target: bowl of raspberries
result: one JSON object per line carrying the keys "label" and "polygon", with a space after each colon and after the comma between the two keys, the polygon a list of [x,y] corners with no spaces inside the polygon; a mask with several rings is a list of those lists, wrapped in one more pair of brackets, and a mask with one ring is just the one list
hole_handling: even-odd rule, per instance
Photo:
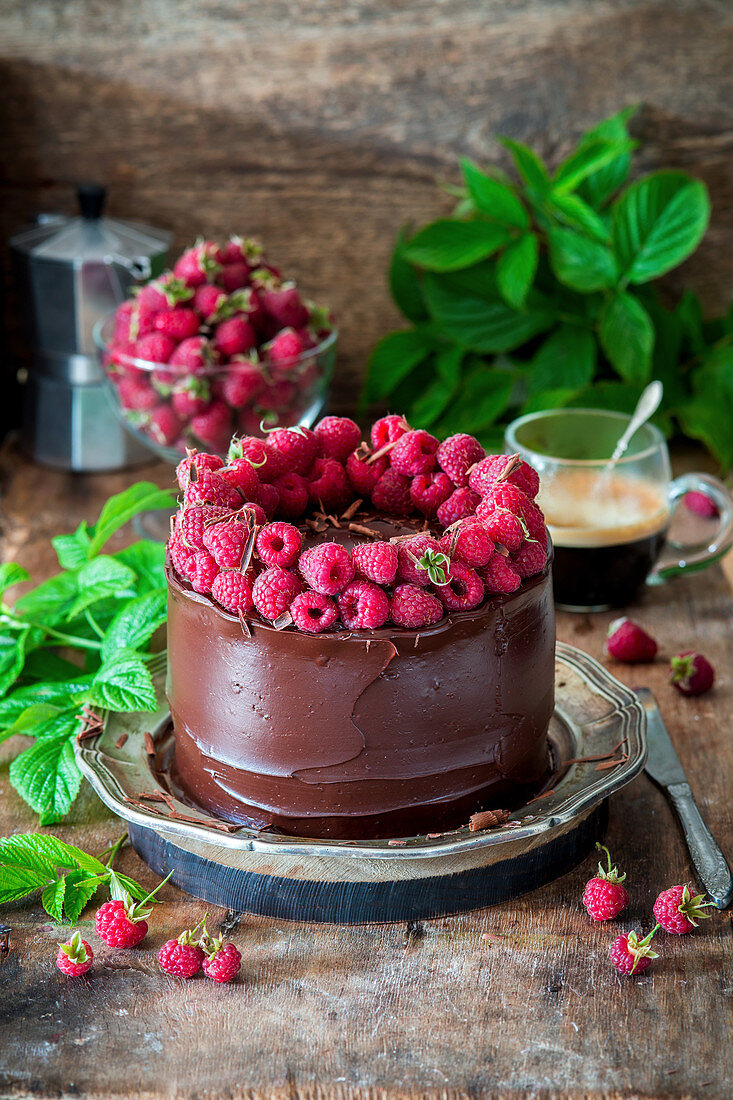
{"label": "bowl of raspberries", "polygon": [[264,427],[311,425],[323,410],[335,361],[336,332],[328,311],[305,299],[293,280],[286,279],[265,257],[261,246],[251,239],[232,237],[224,246],[204,239],[182,253],[172,269],[138,288],[95,333],[115,408],[129,429],[164,458],[176,463],[190,446],[225,456],[232,434],[260,435]]}
{"label": "bowl of raspberries", "polygon": [[167,545],[168,568],[181,586],[211,599],[223,610],[244,620],[305,632],[376,630],[389,625],[418,631],[458,612],[471,611],[493,597],[517,591],[525,580],[547,570],[550,546],[543,515],[535,501],[539,486],[538,473],[517,455],[487,455],[477,439],[462,433],[440,441],[425,430],[413,430],[403,416],[390,415],[377,420],[365,441],[358,425],[350,418],[326,416],[311,429],[301,426],[272,429],[262,438],[247,436],[233,439],[227,456],[190,450],[176,467],[181,500]]}

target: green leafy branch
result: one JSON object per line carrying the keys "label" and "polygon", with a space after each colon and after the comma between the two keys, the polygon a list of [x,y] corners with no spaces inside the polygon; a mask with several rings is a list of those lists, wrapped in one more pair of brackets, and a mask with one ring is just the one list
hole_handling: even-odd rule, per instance
{"label": "green leafy branch", "polygon": [[502,138],[516,172],[514,181],[495,167],[484,170],[468,160],[461,161],[462,187],[449,189],[459,200],[454,214],[398,238],[390,266],[391,295],[412,327],[388,334],[373,349],[363,396],[364,404],[386,404],[407,413],[410,423],[442,434],[466,430],[493,447],[501,438],[501,424],[520,413],[561,406],[589,406],[631,411],[643,386],[654,376],[665,384],[665,399],[657,420],[668,435],[678,431],[704,443],[726,470],[733,462],[733,308],[724,317],[704,322],[699,300],[689,290],[673,310],[662,304],[653,282],[683,262],[699,245],[709,223],[710,205],[705,184],[680,171],[656,171],[628,184],[635,144],[627,128],[633,111],[628,108],[586,132],[570,155],[552,171],[526,144]]}
{"label": "green leafy branch", "polygon": [[[10,765],[10,780],[15,789],[39,815],[41,825],[56,823],[68,812],[80,789],[81,776],[75,761],[73,743],[80,724],[79,715],[84,706],[123,711],[155,711],[157,704],[149,665],[157,656],[148,649],[154,633],[166,620],[166,595],[162,544],[141,540],[112,555],[101,552],[112,534],[142,510],[176,507],[174,498],[151,483],[140,482],[108,500],[92,528],[83,522],[74,533],[52,539],[62,571],[23,595],[13,606],[0,602],[0,743],[17,734],[33,738],[33,744],[19,753]],[[29,580],[28,573],[14,562],[0,566],[0,597],[12,586]]]}

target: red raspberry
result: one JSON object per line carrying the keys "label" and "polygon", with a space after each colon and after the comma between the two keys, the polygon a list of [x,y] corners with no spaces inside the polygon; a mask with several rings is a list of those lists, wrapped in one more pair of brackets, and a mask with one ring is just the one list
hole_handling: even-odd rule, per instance
{"label": "red raspberry", "polygon": [[224,522],[216,523],[205,528],[203,535],[204,546],[209,552],[218,566],[224,569],[239,569],[241,564],[250,533],[249,526],[238,518]]}
{"label": "red raspberry", "polygon": [[212,586],[219,572],[219,567],[211,554],[206,551],[195,551],[185,563],[185,575],[196,592],[203,594],[211,593]]}
{"label": "red raspberry", "polygon": [[387,468],[375,485],[371,493],[372,504],[379,510],[392,515],[408,515],[412,510],[412,501],[410,495],[410,482],[409,478],[398,473],[391,468]]}
{"label": "red raspberry", "polygon": [[221,393],[225,401],[233,408],[240,409],[252,403],[262,391],[265,383],[259,366],[254,362],[245,360],[240,363],[232,360],[229,365],[222,383]]}
{"label": "red raspberry", "polygon": [[242,500],[241,496],[238,491],[226,483],[217,471],[197,468],[197,477],[195,481],[190,480],[185,490],[184,497],[186,505],[207,504],[233,509],[238,508]]}
{"label": "red raspberry", "polygon": [[403,434],[398,440],[390,453],[390,465],[395,472],[410,477],[420,474],[428,473],[436,466],[436,453],[439,441],[425,430],[412,430]]}
{"label": "red raspberry", "polygon": [[259,526],[263,526],[267,521],[267,517],[264,510],[260,504],[252,501],[244,503],[241,508],[241,512],[246,516],[249,523]]}
{"label": "red raspberry", "polygon": [[330,628],[338,619],[337,609],[332,599],[325,595],[308,590],[297,595],[290,605],[290,613],[297,628],[308,633],[319,633]]}
{"label": "red raspberry", "polygon": [[376,421],[372,427],[370,436],[373,449],[377,450],[389,443],[394,442],[410,430],[410,426],[402,415],[391,414]]}
{"label": "red raspberry", "polygon": [[189,424],[189,428],[199,441],[213,450],[225,455],[230,441],[232,430],[232,417],[231,410],[224,401],[214,400],[206,411],[192,418]]}
{"label": "red raspberry", "polygon": [[176,939],[168,940],[161,948],[158,956],[160,965],[164,972],[185,979],[189,979],[199,972],[205,959],[205,953],[194,939],[200,926],[196,926],[193,930],[184,932]]}
{"label": "red raspberry", "polygon": [[206,975],[217,983],[225,983],[231,981],[241,969],[241,954],[234,944],[230,943],[222,946],[220,938],[213,941],[211,947],[203,964],[203,970]]}
{"label": "red raspberry", "polygon": [[269,433],[266,442],[266,449],[274,451],[285,459],[285,466],[278,473],[283,473],[287,470],[304,475],[307,474],[317,455],[317,441],[313,432],[306,428],[300,427],[295,427],[275,430]]}
{"label": "red raspberry", "polygon": [[401,584],[396,587],[390,604],[390,618],[395,625],[410,629],[418,629],[437,623],[443,616],[443,606],[438,599],[421,588],[411,584]]}
{"label": "red raspberry", "polygon": [[279,491],[273,484],[265,483],[261,483],[256,494],[256,500],[268,517],[273,516],[279,504]]}
{"label": "red raspberry", "polygon": [[156,329],[178,343],[184,339],[198,334],[200,326],[200,319],[195,310],[185,307],[177,307],[170,309],[164,309],[156,315],[154,323]]}
{"label": "red raspberry", "polygon": [[242,499],[251,499],[258,491],[260,484],[260,480],[256,470],[246,457],[233,460],[226,466],[218,472],[220,477],[240,493]]}
{"label": "red raspberry", "polygon": [[111,900],[101,905],[95,915],[95,930],[102,940],[109,946],[113,947],[128,948],[136,946],[145,938],[148,930],[148,923],[143,919],[136,919],[127,911],[124,900]]}
{"label": "red raspberry", "polygon": [[670,670],[669,679],[673,686],[684,695],[689,696],[699,695],[708,691],[713,685],[715,677],[714,670],[709,661],[701,654],[691,651],[687,651],[673,657],[670,662]]}
{"label": "red raspberry", "polygon": [[448,527],[460,520],[474,515],[481,498],[471,489],[463,487],[455,490],[452,494],[437,510],[437,519],[443,527]]}
{"label": "red raspberry", "polygon": [[597,842],[595,847],[606,854],[608,866],[604,869],[601,863],[598,864],[598,874],[589,880],[584,891],[582,901],[592,919],[596,921],[605,921],[614,919],[628,904],[629,896],[623,884],[627,874],[620,874],[616,867],[612,867],[609,849]]}
{"label": "red raspberry", "polygon": [[488,564],[494,551],[494,543],[483,525],[475,520],[465,520],[452,530],[447,532],[440,540],[440,546],[450,559],[463,563],[474,569]]}
{"label": "red raspberry", "polygon": [[501,554],[496,552],[485,567],[479,572],[487,594],[506,594],[516,591],[522,582],[519,575],[512,567],[510,561]]}
{"label": "red raspberry", "polygon": [[191,550],[205,549],[203,537],[206,525],[214,523],[231,515],[231,511],[227,508],[202,505],[185,506],[178,514],[176,521],[176,528],[180,535],[184,546]]}
{"label": "red raspberry", "polygon": [[80,976],[86,973],[91,968],[93,961],[93,952],[89,944],[81,938],[80,932],[76,931],[66,943],[60,944],[56,962],[57,967],[68,976]]}
{"label": "red raspberry", "polygon": [[482,506],[479,504],[480,520],[495,543],[499,544],[512,553],[521,547],[528,533],[527,529],[522,520],[511,512],[503,509],[498,509],[485,516]]}
{"label": "red raspberry", "polygon": [[450,437],[441,442],[435,454],[439,465],[456,487],[465,487],[468,483],[468,472],[470,468],[481,461],[485,455],[484,447],[472,436],[467,434],[458,434]]}
{"label": "red raspberry", "polygon": [[193,297],[193,303],[194,307],[202,317],[204,321],[210,321],[214,319],[220,308],[227,302],[227,295],[222,289],[212,284],[205,284],[196,288]]}
{"label": "red raspberry", "polygon": [[287,472],[273,481],[272,485],[279,492],[278,510],[279,514],[286,518],[295,518],[301,515],[307,508],[309,499],[308,482],[303,476],[291,472]]}
{"label": "red raspberry", "polygon": [[354,568],[348,551],[342,546],[334,542],[325,542],[308,550],[300,557],[299,568],[306,583],[315,591],[325,595],[333,595],[345,588],[354,577]]}
{"label": "red raspberry", "polygon": [[442,472],[417,475],[411,480],[410,491],[411,499],[420,512],[428,516],[435,516],[439,507],[453,494],[453,486],[447,475]]}
{"label": "red raspberry", "polygon": [[159,402],[159,394],[151,385],[147,378],[129,377],[121,377],[117,383],[118,395],[123,409],[134,411],[148,411],[154,408]]}
{"label": "red raspberry", "polygon": [[187,380],[181,388],[171,394],[171,404],[176,414],[181,420],[186,421],[206,411],[210,403],[209,387],[198,378],[191,381]]}
{"label": "red raspberry", "polygon": [[370,457],[368,453],[363,456],[354,453],[349,455],[346,461],[346,471],[350,481],[357,494],[362,497],[369,496],[377,483],[388,468],[388,459],[385,455],[372,462],[368,461]]}
{"label": "red raspberry", "polygon": [[375,584],[365,580],[358,580],[349,584],[337,597],[336,601],[341,620],[348,630],[365,629],[378,629],[386,623],[389,616],[389,600],[385,592]]}
{"label": "red raspberry", "polygon": [[270,279],[264,280],[264,288],[262,294],[263,305],[266,310],[277,322],[278,327],[288,326],[294,328],[300,328],[308,324],[309,318],[308,309],[302,301],[296,286],[283,284],[279,286]]}
{"label": "red raspberry", "polygon": [[361,439],[361,431],[358,425],[351,419],[344,417],[329,416],[323,418],[314,428],[318,446],[318,452],[321,457],[332,458],[343,464],[360,443]]}
{"label": "red raspberry", "polygon": [[670,934],[685,934],[697,927],[700,919],[707,919],[712,915],[701,910],[706,907],[712,906],[714,903],[704,900],[705,894],[693,895],[688,885],[675,885],[658,895],[653,908],[655,918],[661,927]]}
{"label": "red raspberry", "polygon": [[268,448],[264,440],[251,436],[245,436],[232,441],[229,451],[229,461],[243,457],[249,460],[255,469],[261,482],[271,482],[288,471],[289,465],[289,456],[272,447]]}
{"label": "red raspberry", "polygon": [[710,519],[718,517],[719,510],[716,504],[704,493],[697,491],[691,491],[684,494],[683,501],[687,509],[695,514]]}
{"label": "red raspberry", "polygon": [[520,459],[519,455],[490,455],[478,463],[469,475],[468,485],[483,497],[497,484],[513,484],[531,499],[535,498],[539,489],[539,476],[532,466]]}
{"label": "red raspberry", "polygon": [[446,571],[447,583],[437,587],[437,594],[442,603],[450,610],[469,610],[479,605],[483,600],[485,595],[483,582],[477,572],[462,562],[456,561],[450,563]]}
{"label": "red raspberry", "polygon": [[266,525],[259,531],[256,541],[256,547],[259,557],[266,566],[277,566],[288,569],[295,565],[301,552],[302,542],[302,535],[297,528],[285,522],[277,521]]}
{"label": "red raspberry", "polygon": [[252,590],[252,596],[255,607],[264,618],[273,621],[289,609],[290,605],[302,589],[302,585],[297,575],[274,565],[266,570],[257,577]]}
{"label": "red raspberry", "polygon": [[253,582],[248,576],[235,570],[220,572],[212,584],[211,595],[221,606],[233,614],[246,613],[252,609],[253,605],[252,592]]}
{"label": "red raspberry", "polygon": [[546,531],[543,514],[534,501],[515,485],[501,480],[488,490],[476,510],[477,517],[483,522],[496,511],[509,511],[520,519],[527,530],[527,537],[540,542],[546,541]]}
{"label": "red raspberry", "polygon": [[181,490],[185,490],[189,483],[192,464],[196,467],[197,473],[205,469],[217,470],[223,467],[224,463],[222,458],[217,455],[203,453],[199,454],[194,450],[179,462],[176,471],[177,480]]}
{"label": "red raspberry", "polygon": [[249,265],[242,262],[225,264],[221,271],[217,277],[225,291],[230,295],[237,291],[246,286],[249,275]]}
{"label": "red raspberry", "polygon": [[312,502],[323,506],[325,510],[341,508],[351,500],[352,494],[352,489],[344,468],[336,459],[326,458],[316,458],[313,464],[309,479],[309,495]]}
{"label": "red raspberry", "polygon": [[174,350],[167,361],[173,366],[184,368],[188,372],[194,374],[202,373],[216,358],[212,347],[206,336],[195,336],[183,340]]}
{"label": "red raspberry", "polygon": [[356,544],[352,550],[352,558],[357,576],[370,580],[378,584],[392,584],[396,577],[398,562],[398,556],[396,547],[388,542],[376,541],[372,543]]}
{"label": "red raspberry", "polygon": [[186,576],[186,564],[193,551],[183,543],[180,533],[176,532],[169,540],[168,545],[168,549],[173,566],[179,575]]}
{"label": "red raspberry", "polygon": [[147,434],[160,446],[167,447],[174,443],[180,434],[182,424],[174,410],[170,405],[162,404],[152,410],[147,426]]}
{"label": "red raspberry", "polygon": [[229,359],[236,355],[243,354],[254,348],[257,343],[257,335],[253,326],[244,316],[240,315],[223,320],[215,327],[213,344],[215,348],[225,359]]}
{"label": "red raspberry", "polygon": [[539,574],[545,567],[547,560],[547,542],[541,543],[532,540],[524,542],[520,549],[511,555],[512,566],[522,579]]}
{"label": "red raspberry", "polygon": [[206,241],[198,241],[194,246],[184,251],[173,267],[173,275],[177,278],[182,280],[190,287],[197,287],[211,280],[222,269],[218,258],[220,254],[218,247],[214,242]]}
{"label": "red raspberry", "polygon": [[275,372],[289,372],[295,368],[304,350],[303,341],[300,335],[292,328],[282,330],[272,339],[267,347],[267,354],[271,369]]}
{"label": "red raspberry", "polygon": [[611,623],[608,629],[606,644],[606,652],[615,659],[627,663],[636,663],[652,661],[657,654],[658,648],[656,641],[637,623],[623,616]]}
{"label": "red raspberry", "polygon": [[169,337],[162,333],[150,333],[136,340],[133,350],[133,357],[148,363],[166,364],[171,360],[176,350],[176,342]]}
{"label": "red raspberry", "polygon": [[640,940],[636,932],[621,935],[613,941],[609,953],[612,964],[620,973],[628,975],[641,972],[647,969],[653,959],[658,957],[658,953],[654,952],[649,946],[654,932],[649,933],[645,938]]}
{"label": "red raspberry", "polygon": [[[398,574],[400,581],[423,587],[435,582],[428,572],[435,568],[439,569],[448,564],[448,560],[437,540],[428,535],[416,535],[397,544],[398,562]],[[444,575],[438,579],[445,581]]]}

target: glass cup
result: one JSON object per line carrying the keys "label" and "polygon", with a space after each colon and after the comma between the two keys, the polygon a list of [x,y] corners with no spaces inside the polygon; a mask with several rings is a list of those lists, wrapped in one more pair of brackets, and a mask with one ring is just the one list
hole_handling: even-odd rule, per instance
{"label": "glass cup", "polygon": [[[625,454],[610,471],[606,464],[631,417],[611,411],[575,408],[550,410],[527,415],[514,420],[505,431],[506,452],[519,454],[537,470],[542,481],[537,503],[543,508],[554,547],[553,577],[556,603],[561,609],[580,612],[603,611],[628,605],[643,584],[658,584],[684,572],[699,570],[722,556],[733,544],[733,497],[721,481],[704,473],[690,473],[672,480],[667,445],[661,432],[652,424],[643,425],[633,437]],[[681,544],[668,537],[670,522],[678,502],[689,491],[703,493],[714,505],[719,517],[714,535],[701,543]]]}

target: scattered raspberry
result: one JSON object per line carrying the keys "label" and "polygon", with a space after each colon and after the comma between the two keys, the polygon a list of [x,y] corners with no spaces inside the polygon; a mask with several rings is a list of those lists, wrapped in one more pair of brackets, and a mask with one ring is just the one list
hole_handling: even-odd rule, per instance
{"label": "scattered raspberry", "polygon": [[168,974],[188,980],[201,970],[206,955],[194,938],[199,931],[200,925],[190,931],[185,931],[176,939],[168,940],[160,949],[158,957],[161,968]]}
{"label": "scattered raspberry", "polygon": [[357,576],[370,580],[378,584],[392,584],[396,578],[398,563],[398,554],[395,546],[387,542],[376,541],[371,543],[356,544],[352,550],[352,558]]}
{"label": "scattered raspberry", "polygon": [[319,633],[330,628],[338,620],[338,614],[336,606],[330,597],[313,591],[308,590],[297,595],[290,605],[290,613],[297,628],[308,633]]}
{"label": "scattered raspberry", "polygon": [[272,486],[279,492],[278,511],[284,518],[297,518],[306,510],[309,500],[309,489],[307,480],[301,475],[291,472],[287,472],[273,481]]}
{"label": "scattered raspberry", "polygon": [[454,488],[448,476],[444,472],[431,473],[418,475],[413,478],[410,485],[410,496],[415,506],[426,516],[435,516],[440,506],[452,495]]}
{"label": "scattered raspberry", "polygon": [[333,595],[345,588],[354,577],[354,568],[348,551],[342,546],[334,542],[327,542],[311,548],[300,557],[299,569],[306,583],[316,592],[326,595]]}
{"label": "scattered raspberry", "polygon": [[462,611],[472,609],[482,602],[484,598],[484,584],[476,571],[463,563],[458,561],[452,561],[446,571],[447,583],[438,586],[437,593],[442,603],[450,610]]}
{"label": "scattered raspberry", "polygon": [[327,510],[341,508],[350,501],[352,494],[351,486],[344,467],[337,460],[330,458],[316,458],[313,464],[309,480],[309,495],[312,502],[321,505]]}
{"label": "scattered raspberry", "polygon": [[245,614],[253,608],[252,592],[253,582],[247,575],[235,570],[218,573],[212,585],[211,593],[214,599],[226,610],[234,614],[241,612]]}
{"label": "scattered raspberry", "polygon": [[385,592],[376,584],[366,580],[356,580],[348,585],[337,597],[336,602],[341,620],[348,630],[365,629],[378,629],[386,623],[389,615],[389,600]]}
{"label": "scattered raspberry", "polygon": [[707,919],[712,915],[702,911],[705,907],[711,907],[713,903],[705,900],[705,894],[693,895],[687,884],[673,886],[658,895],[653,908],[655,918],[661,927],[670,934],[685,934],[693,930],[701,919]]}
{"label": "scattered raspberry", "polygon": [[256,470],[247,458],[239,458],[232,461],[222,469],[218,471],[219,476],[233,488],[237,490],[243,500],[249,499],[256,494],[260,486],[260,480]]}
{"label": "scattered raspberry", "polygon": [[390,605],[390,618],[395,625],[410,629],[419,629],[437,623],[443,616],[443,607],[440,601],[420,587],[410,584],[400,584],[395,589]]}
{"label": "scattered raspberry", "polygon": [[205,454],[199,454],[194,450],[178,463],[176,470],[176,475],[179,487],[183,490],[187,488],[190,479],[192,465],[199,472],[205,470],[217,470],[222,468],[224,464],[223,459],[217,455]]}
{"label": "scattered raspberry", "polygon": [[80,976],[89,971],[93,962],[93,952],[89,944],[81,938],[80,932],[76,931],[66,943],[60,944],[56,962],[57,967],[68,976]]}
{"label": "scattered raspberry", "polygon": [[440,541],[440,546],[452,561],[456,560],[465,564],[474,569],[488,564],[494,551],[494,542],[482,524],[474,520],[467,520],[462,522],[451,531],[447,531]]}
{"label": "scattered raspberry", "polygon": [[376,421],[372,427],[370,436],[372,445],[375,451],[390,443],[394,442],[410,430],[410,426],[402,415],[391,414]]}
{"label": "scattered raspberry", "polygon": [[628,975],[641,972],[647,969],[653,959],[658,958],[658,954],[651,949],[650,944],[655,931],[650,932],[645,938],[640,940],[636,932],[621,935],[613,941],[609,953],[612,964],[620,973]]}
{"label": "scattered raspberry", "polygon": [[189,480],[184,495],[186,505],[207,504],[233,509],[237,508],[241,503],[242,498],[238,491],[231,486],[219,475],[218,471],[205,468],[200,470],[196,464],[197,475],[195,480]]}
{"label": "scattered raspberry", "polygon": [[713,667],[703,655],[692,651],[688,651],[673,657],[670,662],[670,671],[669,678],[674,687],[684,695],[693,696],[705,693],[713,686],[715,676]]}
{"label": "scattered raspberry", "polygon": [[203,972],[216,983],[225,983],[231,981],[241,969],[241,954],[234,944],[228,943],[222,946],[222,941],[220,937],[212,941],[203,964]]}
{"label": "scattered raspberry", "polygon": [[469,474],[468,485],[482,496],[486,495],[497,483],[512,484],[521,490],[529,499],[534,499],[539,489],[539,476],[534,468],[521,459],[519,455],[491,455],[480,461]]}
{"label": "scattered raspberry", "polygon": [[245,436],[232,441],[229,451],[229,462],[237,458],[245,458],[251,462],[255,469],[261,482],[271,482],[288,471],[289,463],[288,455],[281,452],[273,447],[268,448],[264,440],[250,436]]}
{"label": "scattered raspberry", "polygon": [[206,411],[210,402],[210,394],[208,384],[201,379],[192,378],[186,380],[171,396],[171,403],[174,411],[181,421],[186,421]]}
{"label": "scattered raspberry", "polygon": [[375,485],[371,493],[372,504],[378,509],[392,515],[408,515],[412,508],[412,501],[410,495],[410,482],[409,478],[398,473],[391,468],[387,468]]}
{"label": "scattered raspberry", "polygon": [[302,589],[302,585],[296,574],[276,566],[267,569],[257,577],[252,590],[252,596],[255,607],[264,618],[273,621],[289,609],[290,605]]}
{"label": "scattered raspberry", "polygon": [[508,594],[517,590],[521,583],[521,577],[513,568],[509,560],[496,551],[487,565],[479,573],[483,581],[486,593],[491,595],[496,594]]}
{"label": "scattered raspberry", "polygon": [[256,541],[256,550],[263,563],[268,566],[277,566],[288,569],[295,565],[301,552],[302,538],[300,531],[295,527],[285,522],[277,521],[266,525],[259,531]]}
{"label": "scattered raspberry", "polygon": [[455,490],[447,500],[438,507],[437,512],[437,519],[443,527],[448,527],[462,519],[474,516],[481,499],[474,491],[468,488],[463,487]]}
{"label": "scattered raspberry", "polygon": [[360,497],[365,497],[371,494],[376,484],[388,468],[388,459],[385,455],[372,462],[369,461],[370,453],[360,455],[356,453],[351,453],[346,460],[346,472],[353,488]]}
{"label": "scattered raspberry", "polygon": [[184,252],[174,266],[173,271],[174,276],[183,281],[190,287],[197,287],[209,281],[219,272],[221,265],[217,258],[219,251],[214,242],[206,241],[201,241]]}
{"label": "scattered raspberry", "polygon": [[430,536],[421,534],[397,543],[398,565],[398,574],[400,581],[422,587],[434,583],[443,583],[446,579],[444,574],[436,573],[434,578],[429,575],[431,571],[440,570],[449,562],[438,541]]}
{"label": "scattered raspberry", "polygon": [[326,416],[313,428],[317,439],[319,456],[327,458],[332,458],[343,464],[360,443],[361,437],[361,431],[358,425],[352,420],[346,417]]}
{"label": "scattered raspberry", "polygon": [[513,567],[520,577],[525,578],[539,574],[544,569],[547,559],[547,546],[534,541],[526,541],[511,557]]}
{"label": "scattered raspberry", "polygon": [[511,512],[503,509],[497,509],[484,516],[483,510],[480,505],[480,520],[495,543],[500,545],[510,552],[518,551],[528,534],[527,529],[522,520]]}
{"label": "scattered raspberry", "polygon": [[635,663],[652,661],[657,654],[658,648],[656,641],[637,623],[623,616],[609,625],[606,644],[606,652],[615,659],[627,663]]}
{"label": "scattered raspberry", "polygon": [[697,491],[689,491],[683,496],[683,501],[687,509],[691,512],[702,517],[711,519],[719,517],[719,509],[712,499],[704,493]]}
{"label": "scattered raspberry", "polygon": [[484,447],[472,436],[467,434],[458,434],[450,437],[441,442],[435,454],[439,465],[456,487],[465,487],[468,483],[468,472],[470,468],[481,461],[485,455]]}
{"label": "scattered raspberry", "polygon": [[307,474],[317,455],[317,441],[313,432],[306,428],[299,427],[290,429],[278,429],[269,433],[266,442],[266,449],[274,451],[281,455],[286,460],[283,472],[287,469],[300,474]]}
{"label": "scattered raspberry", "polygon": [[267,348],[268,357],[272,371],[290,371],[296,367],[304,351],[303,341],[300,335],[292,329],[284,329],[274,337]]}
{"label": "scattered raspberry", "polygon": [[205,528],[203,535],[204,546],[209,552],[218,566],[223,569],[240,569],[245,549],[251,532],[247,524],[236,519],[223,522],[219,522]]}
{"label": "scattered raspberry", "polygon": [[220,309],[227,302],[227,295],[221,288],[211,284],[205,284],[196,288],[193,297],[193,306],[205,322],[214,320]]}
{"label": "scattered raspberry", "polygon": [[126,908],[124,901],[120,900],[111,900],[101,905],[95,915],[95,930],[102,940],[109,946],[113,947],[128,948],[136,946],[145,938],[148,930],[148,924],[144,919],[134,917]]}
{"label": "scattered raspberry", "polygon": [[250,501],[244,503],[241,508],[241,512],[247,517],[249,523],[258,526],[263,526],[267,521],[267,517],[264,510],[259,503]]}
{"label": "scattered raspberry", "polygon": [[296,288],[292,285],[283,284],[279,286],[265,287],[262,293],[262,301],[264,309],[277,321],[278,325],[296,329],[301,328],[308,324],[309,318],[308,309],[302,301]]}
{"label": "scattered raspberry", "polygon": [[211,593],[212,586],[219,572],[219,567],[211,554],[206,551],[196,551],[188,559],[185,565],[185,575],[196,592],[203,594]]}
{"label": "scattered raspberry", "polygon": [[412,430],[401,435],[390,453],[390,466],[396,473],[411,477],[421,474],[429,473],[436,465],[436,453],[439,443],[437,439],[424,430]]}
{"label": "scattered raspberry", "polygon": [[605,921],[614,919],[628,904],[629,896],[623,884],[627,874],[620,874],[616,867],[612,867],[609,849],[597,842],[596,848],[607,855],[607,868],[603,868],[602,864],[598,863],[598,874],[589,880],[584,891],[582,901],[592,919],[596,921]]}
{"label": "scattered raspberry", "polygon": [[206,336],[195,336],[183,340],[174,350],[167,361],[173,366],[184,368],[189,373],[197,374],[205,370],[216,359],[215,352]]}

